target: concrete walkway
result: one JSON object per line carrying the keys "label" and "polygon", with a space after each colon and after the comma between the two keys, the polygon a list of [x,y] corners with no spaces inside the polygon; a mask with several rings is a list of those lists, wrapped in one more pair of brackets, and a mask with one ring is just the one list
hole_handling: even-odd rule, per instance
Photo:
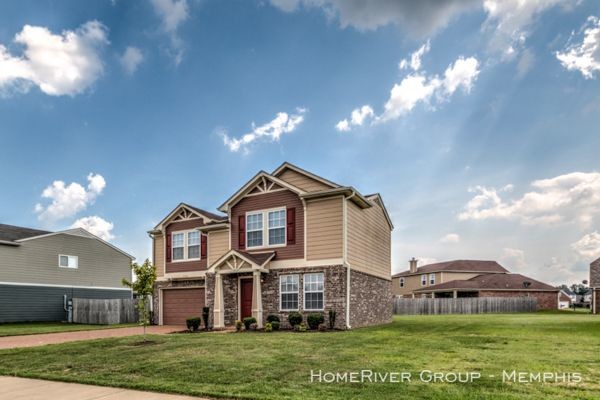
{"label": "concrete walkway", "polygon": [[[132,327],[83,331],[55,333],[16,336],[0,337],[0,349],[6,349],[22,347],[31,347],[68,342],[117,337],[122,337],[138,335],[142,335],[142,327]],[[147,334],[166,334],[178,331],[184,330],[185,326],[151,326],[147,327]]]}
{"label": "concrete walkway", "polygon": [[164,394],[115,388],[59,382],[48,381],[42,380],[0,376],[0,400],[199,400],[199,398],[186,396]]}

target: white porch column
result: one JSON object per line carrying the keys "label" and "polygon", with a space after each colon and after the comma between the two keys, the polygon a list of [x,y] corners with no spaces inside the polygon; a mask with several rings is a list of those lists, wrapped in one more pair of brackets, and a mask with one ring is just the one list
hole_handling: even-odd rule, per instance
{"label": "white porch column", "polygon": [[454,290],[453,293],[453,298],[457,298],[458,297],[457,294],[457,290]]}
{"label": "white porch column", "polygon": [[253,271],[253,285],[252,308],[252,315],[257,321],[258,329],[263,327],[262,319],[263,320],[262,294],[261,285],[261,271]]}
{"label": "white porch column", "polygon": [[220,273],[216,273],[215,276],[214,302],[214,328],[224,328],[224,311],[223,288],[222,276]]}

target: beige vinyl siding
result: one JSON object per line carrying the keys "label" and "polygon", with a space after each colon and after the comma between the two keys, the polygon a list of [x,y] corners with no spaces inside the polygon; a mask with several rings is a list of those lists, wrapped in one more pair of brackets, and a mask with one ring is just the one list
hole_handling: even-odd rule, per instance
{"label": "beige vinyl siding", "polygon": [[307,201],[307,260],[332,259],[343,257],[343,196],[322,200]]}
{"label": "beige vinyl siding", "polygon": [[[421,274],[416,275],[404,276],[405,282],[403,289],[399,285],[400,278],[398,277],[392,279],[392,293],[395,295],[407,295],[412,294],[413,291],[418,289],[425,288],[429,286],[429,274],[427,274],[427,284],[424,286],[421,285]],[[435,280],[436,284],[442,283],[441,276],[440,272],[435,272]]]}
{"label": "beige vinyl siding", "polygon": [[326,189],[330,189],[331,187],[323,183],[304,175],[290,169],[286,169],[283,173],[280,174],[278,178],[286,182],[307,192],[318,191]]}
{"label": "beige vinyl siding", "polygon": [[356,270],[369,274],[384,278],[391,279],[391,232],[382,208],[377,204],[373,203],[373,207],[365,209],[361,209],[351,201],[347,201],[347,259],[351,267]]}
{"label": "beige vinyl siding", "polygon": [[208,238],[208,267],[210,268],[211,265],[228,251],[229,251],[229,230],[227,229],[225,230],[217,231],[213,231],[209,233]]}
{"label": "beige vinyl siding", "polygon": [[[45,284],[55,285],[124,288],[121,282],[123,278],[131,279],[130,258],[98,240],[81,236],[66,234],[57,234],[49,236],[22,242],[18,247],[0,245],[0,281],[7,282]],[[78,256],[78,269],[59,268],[58,254]]]}
{"label": "beige vinyl siding", "polygon": [[153,240],[154,252],[153,251],[154,257],[153,262],[156,268],[157,276],[160,277],[164,276],[165,270],[165,250],[164,235],[156,235]]}

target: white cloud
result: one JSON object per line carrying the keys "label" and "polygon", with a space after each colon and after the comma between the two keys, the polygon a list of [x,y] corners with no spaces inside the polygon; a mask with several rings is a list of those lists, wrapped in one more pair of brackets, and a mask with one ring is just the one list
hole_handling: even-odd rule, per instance
{"label": "white cloud", "polygon": [[524,194],[522,197],[511,200],[505,200],[500,197],[499,190],[478,186],[469,191],[477,193],[465,206],[463,210],[458,216],[460,220],[514,219],[527,224],[545,224],[566,221],[576,221],[585,226],[589,225],[593,219],[600,211],[600,173],[596,172],[587,173],[581,172],[575,172],[551,178],[533,181],[531,185],[533,190]]}
{"label": "white cloud", "polygon": [[421,46],[418,50],[411,54],[410,60],[406,59],[401,60],[399,64],[399,69],[405,69],[409,68],[409,67],[415,71],[419,70],[421,66],[421,62],[422,58],[430,49],[430,43],[429,39],[426,43]]}
{"label": "white cloud", "polygon": [[269,139],[272,141],[279,141],[281,135],[292,132],[303,122],[306,109],[302,108],[297,108],[296,113],[290,115],[284,112],[279,112],[273,120],[258,127],[252,122],[252,131],[245,134],[238,138],[232,138],[225,132],[221,132],[224,144],[233,152],[237,152],[241,149],[248,152],[248,146],[253,142],[260,139]]}
{"label": "white cloud", "polygon": [[139,48],[131,46],[128,46],[122,56],[120,56],[119,60],[122,66],[127,74],[132,75],[137,69],[139,65],[143,60],[144,58],[143,54]]}
{"label": "white cloud", "polygon": [[600,18],[591,15],[581,30],[584,36],[582,42],[567,46],[564,52],[557,52],[556,57],[567,70],[577,70],[581,72],[583,76],[587,79],[593,78],[595,72],[600,70]]}
{"label": "white cloud", "polygon": [[417,36],[426,36],[445,26],[456,16],[481,4],[481,0],[449,0],[441,2],[437,0],[372,0],[368,1],[362,0],[270,0],[272,5],[286,12],[292,12],[298,10],[301,5],[307,8],[321,8],[328,17],[338,19],[342,28],[351,27],[361,31],[374,30],[380,27],[392,24],[399,25]]}
{"label": "white cloud", "polygon": [[351,126],[361,126],[368,119],[372,119],[374,116],[374,111],[372,107],[368,105],[364,105],[361,107],[357,108],[352,111],[351,115],[350,120],[346,119],[340,120],[336,125],[336,129],[341,132],[349,131],[351,128]]}
{"label": "white cloud", "polygon": [[98,216],[87,216],[89,217],[84,217],[77,220],[72,224],[71,228],[82,228],[106,241],[111,241],[115,236],[111,233],[115,225],[111,222],[107,221],[102,218]]}
{"label": "white cloud", "polygon": [[472,89],[473,83],[476,79],[479,73],[479,61],[473,57],[466,58],[460,57],[446,69],[442,83],[443,90],[448,95],[452,95],[458,88],[462,88],[467,94]]}
{"label": "white cloud", "polygon": [[442,243],[456,243],[460,242],[460,237],[458,234],[454,233],[449,233],[441,238],[440,241]]}
{"label": "white cloud", "polygon": [[488,46],[491,51],[502,54],[504,59],[513,59],[523,47],[530,32],[531,25],[535,23],[537,17],[546,10],[560,4],[565,6],[571,1],[557,0],[483,0],[484,11],[488,14],[483,26],[485,30],[489,31],[491,35]]}
{"label": "white cloud", "polygon": [[85,209],[101,194],[106,185],[104,178],[101,175],[90,173],[87,178],[88,182],[87,188],[84,188],[80,183],[73,182],[68,185],[63,181],[58,180],[53,182],[50,186],[46,187],[42,193],[42,198],[51,200],[51,203],[46,206],[39,203],[35,205],[35,210],[38,215],[39,220],[51,223],[72,216]]}
{"label": "white cloud", "polygon": [[590,262],[600,257],[600,234],[598,231],[594,231],[585,235],[577,241],[571,244],[571,248],[582,258]]}
{"label": "white cloud", "polygon": [[65,95],[71,96],[81,93],[90,87],[103,72],[103,65],[100,56],[100,49],[108,43],[106,26],[97,21],[89,21],[74,31],[66,30],[59,34],[54,34],[44,27],[25,25],[21,31],[14,37],[14,42],[24,47],[22,56],[12,55],[6,47],[0,44],[0,90],[6,91],[10,89],[26,91],[32,86],[38,86],[41,91],[47,94],[56,96]]}
{"label": "white cloud", "polygon": [[391,90],[389,99],[384,106],[385,111],[380,117],[382,121],[387,121],[392,119],[396,119],[408,113],[420,102],[428,103],[431,98],[441,84],[440,80],[436,77],[429,78],[418,74],[413,74],[404,78],[399,84],[395,84]]}
{"label": "white cloud", "polygon": [[350,130],[350,125],[348,120],[347,119],[343,119],[338,122],[335,127],[336,127],[337,130],[341,132],[345,132]]}
{"label": "white cloud", "polygon": [[420,266],[427,265],[431,264],[436,263],[439,261],[435,258],[429,257],[414,257],[418,260],[417,265]]}
{"label": "white cloud", "polygon": [[525,253],[523,250],[514,248],[504,248],[501,256],[500,257],[501,264],[506,267],[509,271],[514,272],[527,272],[527,264],[525,260]]}
{"label": "white cloud", "polygon": [[161,18],[163,31],[168,34],[171,42],[171,55],[173,58],[176,65],[177,65],[182,61],[184,52],[183,43],[179,37],[177,31],[180,25],[188,19],[189,15],[189,9],[187,0],[151,0],[155,13]]}

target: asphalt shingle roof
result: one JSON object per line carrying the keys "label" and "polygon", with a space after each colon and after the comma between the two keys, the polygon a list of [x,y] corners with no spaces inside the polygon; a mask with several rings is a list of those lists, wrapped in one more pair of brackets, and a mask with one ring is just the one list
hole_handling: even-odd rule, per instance
{"label": "asphalt shingle roof", "polygon": [[506,273],[510,272],[495,261],[469,260],[452,260],[454,261],[449,261],[425,265],[417,268],[416,273],[411,273],[410,270],[404,271],[392,276],[395,277],[417,274],[431,273],[441,271],[479,272],[498,273]]}
{"label": "asphalt shingle roof", "polygon": [[52,232],[34,229],[4,224],[0,224],[0,240],[4,241],[8,241],[12,242],[18,240],[36,236],[52,233]]}

